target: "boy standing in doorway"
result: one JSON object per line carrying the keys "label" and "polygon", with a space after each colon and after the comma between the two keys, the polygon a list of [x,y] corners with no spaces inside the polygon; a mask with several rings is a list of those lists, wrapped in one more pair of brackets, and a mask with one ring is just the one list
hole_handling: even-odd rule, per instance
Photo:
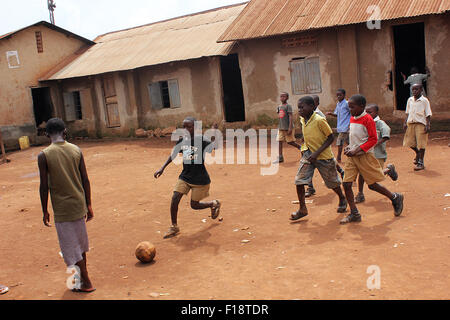
{"label": "boy standing in doorway", "polygon": [[413,96],[408,99],[406,110],[407,117],[404,124],[404,129],[406,129],[403,145],[410,148],[415,152],[416,156],[414,160],[415,165],[414,170],[419,171],[425,169],[424,162],[424,156],[429,134],[431,127],[431,116],[432,114],[429,101],[426,97],[422,95],[423,87],[421,84],[414,84],[412,87]]}

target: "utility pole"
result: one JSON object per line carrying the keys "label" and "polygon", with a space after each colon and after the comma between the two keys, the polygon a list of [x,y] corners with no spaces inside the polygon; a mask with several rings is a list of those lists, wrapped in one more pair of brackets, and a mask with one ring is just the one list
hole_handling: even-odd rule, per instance
{"label": "utility pole", "polygon": [[50,15],[50,20],[51,24],[55,25],[54,12],[54,8],[55,10],[56,6],[53,0],[47,0],[48,4],[48,8]]}

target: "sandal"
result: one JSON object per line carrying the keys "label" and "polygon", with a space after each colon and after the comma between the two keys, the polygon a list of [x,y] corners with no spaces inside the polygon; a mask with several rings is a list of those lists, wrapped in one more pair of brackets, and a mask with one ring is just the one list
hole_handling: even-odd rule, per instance
{"label": "sandal", "polygon": [[174,225],[171,225],[167,233],[162,237],[165,239],[170,238],[176,236],[180,231],[179,227]]}
{"label": "sandal", "polygon": [[6,286],[0,285],[0,294],[4,294],[8,292],[9,290],[10,289]]}
{"label": "sandal", "polygon": [[213,207],[211,209],[211,217],[212,219],[216,219],[219,215],[220,214],[220,210],[221,204],[219,200],[213,200]]}
{"label": "sandal", "polygon": [[291,214],[290,220],[292,221],[296,221],[297,220],[308,215],[307,211],[305,212],[301,212],[299,211],[301,210],[297,211]]}

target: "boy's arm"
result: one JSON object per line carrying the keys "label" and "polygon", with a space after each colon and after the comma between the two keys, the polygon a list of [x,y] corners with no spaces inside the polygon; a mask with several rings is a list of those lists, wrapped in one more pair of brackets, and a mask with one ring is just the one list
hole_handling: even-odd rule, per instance
{"label": "boy's arm", "polygon": [[289,114],[288,112],[289,120],[289,125],[288,134],[289,136],[292,132],[293,128],[293,114],[291,111]]}
{"label": "boy's arm", "polygon": [[48,212],[48,171],[46,158],[44,153],[42,151],[38,156],[38,164],[40,175],[40,187],[39,189],[40,193],[41,205],[43,213],[43,222],[45,226],[50,227],[50,216]]}
{"label": "boy's arm", "polygon": [[426,124],[427,122],[425,129],[425,133],[429,133],[431,129],[431,116],[427,116],[426,119]]}
{"label": "boy's arm", "polygon": [[181,142],[179,141],[175,146],[173,149],[171,154],[163,165],[159,170],[154,173],[154,177],[157,178],[159,178],[163,173],[165,169],[173,160],[177,155],[180,152],[178,151],[177,150],[177,145]]}
{"label": "boy's arm", "polygon": [[86,222],[92,220],[94,217],[94,215],[91,204],[91,193],[90,182],[88,176],[86,167],[83,154],[81,153],[80,163],[79,168],[81,176],[83,188],[85,192],[86,205],[87,205],[88,210],[86,220]]}
{"label": "boy's arm", "polygon": [[333,133],[331,133],[319,149],[318,149],[313,153],[311,155],[307,160],[312,163],[314,163],[317,159],[318,156],[327,148],[333,143],[334,138]]}

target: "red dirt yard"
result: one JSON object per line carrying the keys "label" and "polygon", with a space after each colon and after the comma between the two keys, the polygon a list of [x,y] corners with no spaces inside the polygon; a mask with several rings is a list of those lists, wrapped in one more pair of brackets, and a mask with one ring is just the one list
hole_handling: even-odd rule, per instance
{"label": "red dirt yard", "polygon": [[[292,299],[449,299],[450,216],[449,147],[450,133],[431,133],[425,160],[426,171],[413,172],[413,152],[401,146],[403,135],[394,135],[388,145],[389,162],[396,164],[400,179],[396,183],[387,178],[384,183],[389,189],[405,194],[405,208],[401,217],[395,217],[389,200],[366,189],[366,202],[359,205],[363,222],[342,226],[338,223],[342,216],[336,213],[338,199],[331,190],[327,190],[318,173],[314,178],[317,194],[310,199],[314,203],[307,204],[310,214],[302,221],[291,223],[288,216],[298,207],[290,202],[297,199],[293,182],[300,156],[294,148],[285,146],[285,162],[275,176],[260,176],[260,165],[209,165],[208,170],[212,180],[211,199],[218,198],[224,203],[221,212],[224,221],[210,220],[208,210],[196,212],[189,207],[189,199],[185,197],[180,204],[179,221],[181,232],[177,237],[167,240],[161,239],[170,224],[169,207],[173,189],[181,167],[171,164],[157,181],[152,175],[168,157],[172,144],[169,138],[161,139],[102,141],[75,141],[83,150],[91,183],[95,219],[87,224],[91,250],[87,254],[90,276],[97,290],[91,294],[76,294],[66,288],[66,279],[70,276],[61,257],[55,229],[43,226],[39,195],[39,179],[36,157],[44,146],[8,154],[11,163],[0,165],[1,244],[0,267],[0,283],[10,286],[10,291],[0,299]],[[156,261],[145,266],[134,257],[135,246],[142,241],[151,241],[156,247]],[[378,266],[381,273],[380,289],[369,290],[367,286],[367,268],[372,265]]]}

